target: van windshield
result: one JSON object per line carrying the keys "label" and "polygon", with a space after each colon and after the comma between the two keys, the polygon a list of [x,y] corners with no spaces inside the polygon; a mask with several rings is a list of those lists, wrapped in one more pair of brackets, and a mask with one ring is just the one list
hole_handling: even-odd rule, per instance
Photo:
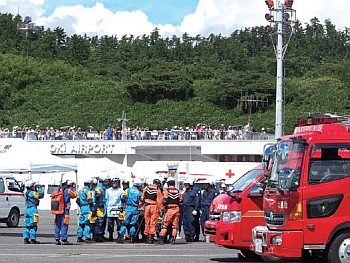
{"label": "van windshield", "polygon": [[294,171],[296,175],[301,173],[302,164],[303,160],[306,150],[307,146],[304,142],[289,140],[285,141],[281,141],[277,146],[277,150],[276,150],[271,171],[271,176],[269,181],[269,185],[275,185],[278,181],[278,177],[280,172],[286,170]]}
{"label": "van windshield", "polygon": [[254,169],[252,170],[251,170],[238,179],[234,184],[233,182],[233,188],[234,186],[232,193],[235,193],[244,191],[255,179],[264,172],[264,169]]}

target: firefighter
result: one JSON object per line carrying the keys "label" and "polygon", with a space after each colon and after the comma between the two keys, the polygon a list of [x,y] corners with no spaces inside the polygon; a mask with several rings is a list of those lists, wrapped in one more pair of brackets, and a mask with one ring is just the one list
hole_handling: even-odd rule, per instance
{"label": "firefighter", "polygon": [[161,183],[159,179],[154,179],[153,184],[147,185],[144,189],[141,197],[145,204],[145,216],[144,214],[145,222],[145,230],[144,232],[147,237],[147,244],[154,244],[154,236],[156,233],[156,227],[160,214],[163,209],[162,200],[162,195],[160,189]]}
{"label": "firefighter", "polygon": [[106,192],[105,200],[107,208],[107,218],[108,224],[107,228],[109,235],[108,241],[113,241],[113,235],[115,223],[117,225],[117,229],[118,231],[120,226],[119,223],[118,216],[120,211],[122,207],[122,201],[123,191],[120,187],[120,179],[118,178],[114,178],[111,180],[112,186],[112,187],[107,189]]}
{"label": "firefighter", "polygon": [[102,230],[102,236],[99,237],[99,240],[102,241],[108,241],[107,237],[106,239],[105,236],[105,231],[107,220],[107,204],[105,199],[106,191],[109,188],[110,184],[110,177],[108,176],[100,176],[99,178],[99,182],[96,187],[96,189],[101,189],[97,191],[101,193],[99,196],[100,200],[98,201],[101,202],[104,204],[104,210],[103,208],[104,214],[102,221],[102,225],[100,227]]}
{"label": "firefighter", "polygon": [[167,182],[168,188],[163,191],[163,204],[165,208],[165,214],[159,238],[159,244],[164,244],[164,240],[166,236],[168,228],[171,224],[172,227],[172,233],[171,244],[175,244],[177,233],[180,215],[180,207],[182,204],[182,195],[179,190],[175,186],[175,178],[169,178]]}
{"label": "firefighter", "polygon": [[184,183],[185,189],[185,193],[184,191],[183,195],[182,218],[183,228],[185,235],[185,237],[186,241],[191,242],[195,241],[196,233],[195,217],[198,215],[200,207],[199,198],[197,191],[193,189],[193,181],[191,180],[186,180]]}
{"label": "firefighter", "polygon": [[[91,190],[90,192],[91,179],[86,179],[84,182],[84,187],[78,191],[77,204],[79,205],[80,209],[80,214],[78,227],[77,232],[77,242],[92,242],[91,235],[91,228],[89,220],[89,216],[91,212],[90,206],[91,206],[93,202],[93,198]],[[85,239],[84,241],[83,237],[84,235]]]}
{"label": "firefighter", "polygon": [[41,187],[35,187],[35,182],[32,180],[28,180],[24,183],[25,187],[25,192],[26,208],[24,220],[24,225],[25,227],[23,232],[24,244],[40,244],[40,242],[36,240],[37,224],[39,220],[39,216],[37,207],[40,203],[40,199],[44,197],[44,189]]}
{"label": "firefighter", "polygon": [[211,203],[215,197],[219,195],[221,193],[216,189],[215,185],[216,185],[215,181],[207,181],[205,185],[205,189],[203,192],[201,199],[201,211],[200,222],[203,236],[205,236],[204,229],[205,221],[209,220],[210,211],[210,207]]}
{"label": "firefighter", "polygon": [[68,239],[69,216],[70,214],[71,201],[72,197],[73,199],[77,197],[77,193],[74,189],[76,186],[76,184],[70,180],[61,183],[62,186],[64,202],[64,212],[61,214],[56,214],[55,217],[55,226],[54,239],[56,240],[55,244],[58,245],[73,245],[66,239]]}
{"label": "firefighter", "polygon": [[120,229],[119,234],[118,241],[122,243],[125,239],[124,235],[125,235],[127,229],[129,231],[130,239],[130,243],[134,243],[135,238],[137,221],[138,215],[138,211],[139,201],[142,195],[139,189],[141,186],[141,181],[136,179],[135,180],[132,187],[125,190],[122,198],[122,202],[126,205],[125,206],[126,217],[123,224]]}
{"label": "firefighter", "polygon": [[[144,216],[145,210],[145,206],[144,202],[143,202],[140,197],[138,208],[138,212],[137,223],[138,228],[137,228],[134,241],[137,242],[143,242],[147,241],[147,237],[144,233],[145,227],[145,221]],[[141,183],[139,189],[142,194],[143,190],[147,185],[146,183],[145,183]],[[142,235],[141,240],[139,237],[140,233]]]}

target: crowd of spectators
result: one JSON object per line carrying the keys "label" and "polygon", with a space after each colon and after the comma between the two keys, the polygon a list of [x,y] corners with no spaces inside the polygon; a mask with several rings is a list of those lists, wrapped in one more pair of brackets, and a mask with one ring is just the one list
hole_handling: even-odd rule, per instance
{"label": "crowd of spectators", "polygon": [[225,127],[224,123],[218,127],[212,128],[210,125],[198,124],[191,127],[179,127],[175,125],[171,127],[171,129],[166,128],[162,130],[136,126],[130,127],[126,125],[124,127],[108,125],[103,131],[98,131],[90,124],[85,130],[80,127],[70,126],[63,126],[59,128],[48,127],[43,128],[38,125],[35,127],[24,127],[14,126],[12,130],[5,128],[0,128],[0,138],[21,138],[24,140],[244,140],[249,139],[253,140],[270,139],[273,135],[267,133],[263,127],[260,132],[256,132],[250,125],[240,126],[242,125],[236,125]]}

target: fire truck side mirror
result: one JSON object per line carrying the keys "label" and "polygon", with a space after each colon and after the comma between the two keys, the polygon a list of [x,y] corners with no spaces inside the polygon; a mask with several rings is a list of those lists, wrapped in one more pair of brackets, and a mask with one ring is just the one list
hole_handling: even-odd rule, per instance
{"label": "fire truck side mirror", "polygon": [[264,190],[263,187],[259,186],[261,185],[258,185],[254,186],[254,187],[250,189],[248,196],[249,197],[262,197],[263,195]]}
{"label": "fire truck side mirror", "polygon": [[265,170],[268,170],[269,164],[272,157],[276,150],[276,145],[274,144],[268,144],[264,146],[264,150],[262,162],[262,165]]}

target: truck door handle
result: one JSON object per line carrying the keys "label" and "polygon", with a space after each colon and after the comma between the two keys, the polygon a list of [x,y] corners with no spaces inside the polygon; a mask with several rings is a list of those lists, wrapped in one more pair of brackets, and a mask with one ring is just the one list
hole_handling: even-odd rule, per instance
{"label": "truck door handle", "polygon": [[6,201],[8,201],[8,197],[6,197]]}
{"label": "truck door handle", "polygon": [[313,224],[307,224],[307,229],[311,231],[314,231],[315,229],[315,225]]}

